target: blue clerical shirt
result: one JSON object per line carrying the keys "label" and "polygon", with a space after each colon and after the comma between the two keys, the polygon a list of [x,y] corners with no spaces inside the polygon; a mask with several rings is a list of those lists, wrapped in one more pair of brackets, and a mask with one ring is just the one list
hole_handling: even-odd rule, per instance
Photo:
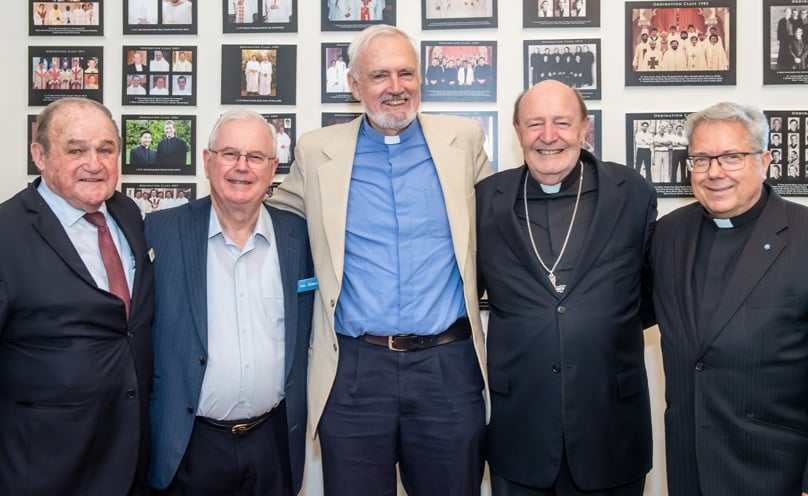
{"label": "blue clerical shirt", "polygon": [[455,258],[448,219],[438,175],[421,128],[417,119],[397,136],[385,136],[373,129],[365,118],[359,132],[352,173],[347,211],[343,285],[336,309],[335,324],[338,333],[354,337],[366,334],[380,335],[411,334],[427,335],[440,333],[461,317],[466,315],[462,282]]}

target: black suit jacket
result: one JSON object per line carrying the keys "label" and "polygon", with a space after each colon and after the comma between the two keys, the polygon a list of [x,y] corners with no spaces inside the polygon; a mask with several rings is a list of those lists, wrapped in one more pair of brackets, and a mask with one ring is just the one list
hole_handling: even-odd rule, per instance
{"label": "black suit jacket", "polygon": [[0,238],[0,415],[0,495],[81,496],[126,495],[135,481],[144,482],[149,444],[148,402],[152,369],[150,330],[153,312],[153,274],[143,235],[143,223],[138,209],[130,199],[117,192],[107,203],[108,210],[126,237],[134,255],[136,267],[129,321],[122,300],[98,287],[56,217],[36,190],[39,180],[0,206],[0,220],[4,233]]}
{"label": "black suit jacket", "polygon": [[583,150],[581,159],[596,163],[598,186],[596,211],[583,248],[564,295],[555,293],[523,233],[513,209],[526,166],[499,173],[477,184],[478,266],[482,288],[487,290],[490,307],[487,341],[492,410],[487,443],[487,458],[493,474],[536,488],[551,487],[558,474],[564,449],[576,484],[587,491],[637,481],[650,470],[652,441],[649,399],[644,359],[643,326],[640,315],[641,295],[641,274],[657,214],[655,192],[648,182],[627,167],[599,161]]}
{"label": "black suit jacket", "polygon": [[156,163],[156,154],[155,150],[139,145],[130,150],[130,165],[152,165]]}
{"label": "black suit jacket", "polygon": [[756,223],[721,299],[715,303],[713,320],[699,331],[703,338],[696,343],[696,303],[693,297],[693,267],[703,210],[698,203],[683,207],[660,219],[653,243],[654,303],[660,330],[666,385],[667,408],[665,415],[668,487],[671,496],[716,495],[797,495],[808,489],[805,470],[808,459],[808,265],[805,260],[808,249],[808,208],[783,200],[766,185],[771,196]]}
{"label": "black suit jacket", "polygon": [[158,165],[186,165],[188,146],[185,141],[176,136],[171,138],[163,138],[158,144],[156,152],[156,160]]}

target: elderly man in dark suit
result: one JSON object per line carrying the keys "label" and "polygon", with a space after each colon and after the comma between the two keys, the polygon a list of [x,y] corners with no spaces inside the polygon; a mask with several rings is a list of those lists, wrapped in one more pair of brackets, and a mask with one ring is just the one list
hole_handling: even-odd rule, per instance
{"label": "elderly man in dark suit", "polygon": [[808,208],[785,200],[764,182],[771,157],[767,147],[768,128],[765,115],[757,109],[725,101],[688,116],[684,130],[688,136],[692,191],[698,200],[661,218],[653,241],[654,305],[660,329],[666,384],[667,409],[665,415],[668,490],[671,496],[743,495],[805,495],[808,488],[808,325],[808,265],[804,264],[808,243]]}
{"label": "elderly man in dark suit", "polygon": [[314,289],[313,270],[305,221],[296,215],[261,204],[272,181],[278,162],[275,156],[275,129],[260,115],[247,109],[231,109],[223,114],[214,127],[203,155],[212,195],[183,206],[157,212],[147,216],[146,237],[155,254],[155,384],[152,404],[154,448],[150,470],[151,485],[169,495],[236,494],[247,496],[298,494],[302,483],[305,448],[306,416],[306,375]]}
{"label": "elderly man in dark suit", "polygon": [[589,117],[580,94],[559,81],[545,80],[518,97],[513,123],[523,149],[525,165],[499,173],[477,184],[477,258],[482,290],[487,290],[490,309],[487,343],[492,412],[487,437],[487,454],[494,496],[584,495],[640,496],[651,464],[652,445],[649,397],[644,359],[643,327],[652,315],[642,313],[641,276],[657,214],[655,190],[636,171],[614,163],[604,162],[582,149]]}
{"label": "elderly man in dark suit", "polygon": [[4,230],[0,242],[0,377],[0,495],[74,496],[141,495],[146,491],[145,476],[149,446],[148,403],[152,372],[150,331],[153,313],[153,273],[144,238],[141,214],[133,202],[115,189],[118,180],[119,132],[109,111],[99,103],[83,98],[65,98],[51,104],[40,113],[31,153],[41,175],[30,186],[0,206],[0,223]]}

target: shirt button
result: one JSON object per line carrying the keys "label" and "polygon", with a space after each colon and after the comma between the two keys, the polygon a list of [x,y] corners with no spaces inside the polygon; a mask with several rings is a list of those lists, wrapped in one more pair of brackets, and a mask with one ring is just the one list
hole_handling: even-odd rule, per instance
{"label": "shirt button", "polygon": [[557,363],[556,363],[552,365],[552,369],[553,373],[558,374],[561,372],[561,366]]}
{"label": "shirt button", "polygon": [[561,306],[557,307],[557,312],[560,314],[564,314],[566,311],[567,310],[565,306]]}
{"label": "shirt button", "polygon": [[701,361],[700,361],[696,363],[695,366],[696,371],[702,371],[704,368],[704,363]]}

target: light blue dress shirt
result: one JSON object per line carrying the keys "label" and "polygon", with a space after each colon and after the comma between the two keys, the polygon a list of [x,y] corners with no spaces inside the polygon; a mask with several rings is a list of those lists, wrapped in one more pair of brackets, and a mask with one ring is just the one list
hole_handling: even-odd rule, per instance
{"label": "light blue dress shirt", "polygon": [[335,325],[338,333],[354,337],[366,334],[380,335],[411,334],[427,335],[440,333],[461,317],[466,315],[462,282],[454,253],[448,217],[437,172],[420,125],[417,120],[397,136],[385,136],[373,129],[365,119],[359,132],[350,185],[347,213],[343,286],[336,310]]}

